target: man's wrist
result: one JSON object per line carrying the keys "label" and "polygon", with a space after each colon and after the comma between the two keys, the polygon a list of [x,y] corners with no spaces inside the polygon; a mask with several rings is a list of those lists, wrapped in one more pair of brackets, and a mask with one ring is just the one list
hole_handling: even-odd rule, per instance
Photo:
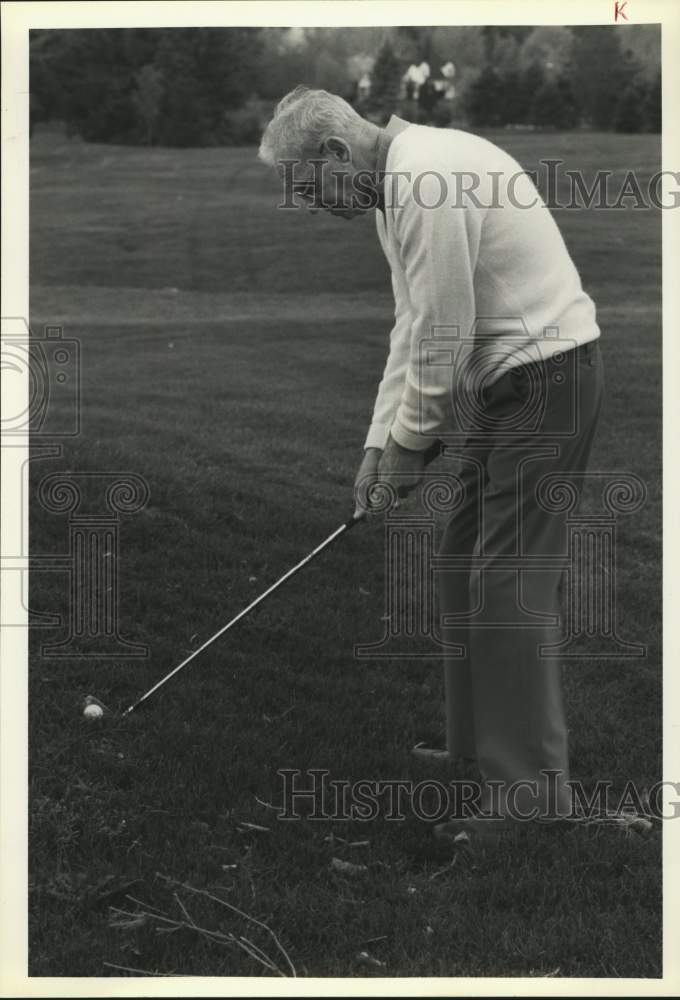
{"label": "man's wrist", "polygon": [[398,442],[390,433],[388,440],[388,444],[395,448],[400,453],[411,454],[415,454],[419,450],[415,449],[408,448]]}
{"label": "man's wrist", "polygon": [[406,452],[423,452],[429,448],[433,442],[435,438],[410,431],[401,424],[397,418],[390,429],[390,436],[395,442],[399,446]]}

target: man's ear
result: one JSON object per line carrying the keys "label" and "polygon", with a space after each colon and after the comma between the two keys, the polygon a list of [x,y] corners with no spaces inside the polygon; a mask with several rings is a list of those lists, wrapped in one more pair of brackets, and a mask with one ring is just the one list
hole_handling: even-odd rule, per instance
{"label": "man's ear", "polygon": [[326,152],[341,163],[348,163],[351,159],[351,151],[347,142],[342,138],[335,136],[331,136],[326,139],[322,145],[322,152]]}

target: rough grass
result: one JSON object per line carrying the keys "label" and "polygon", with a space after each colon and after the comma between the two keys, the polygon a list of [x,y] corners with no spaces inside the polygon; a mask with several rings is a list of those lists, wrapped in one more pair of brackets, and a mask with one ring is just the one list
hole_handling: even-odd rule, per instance
{"label": "rough grass", "polygon": [[[148,971],[203,975],[255,975],[265,970],[242,950],[185,926],[163,934],[151,918],[127,924],[109,908],[136,910],[127,894],[174,919],[182,912],[174,891],[199,926],[248,935],[243,919],[220,905],[156,878],[158,872],[217,895],[273,928],[301,976],[658,976],[661,972],[660,838],[645,842],[608,830],[523,836],[475,857],[438,845],[423,821],[281,821],[263,804],[281,801],[280,768],[326,768],[335,779],[452,777],[408,756],[414,742],[442,740],[440,665],[436,661],[354,660],[353,646],[383,634],[383,538],[380,524],[361,526],[207,653],[136,715],[86,725],[79,710],[87,692],[117,710],[128,704],[340,523],[351,509],[351,485],[385,357],[391,310],[389,277],[369,218],[352,222],[276,211],[277,187],[250,150],[145,150],[87,145],[36,135],[31,160],[31,321],[60,324],[82,344],[82,435],[64,446],[63,458],[33,463],[32,484],[53,470],[136,472],[150,484],[149,504],[121,522],[121,634],[151,647],[149,660],[55,659],[40,654],[41,644],[64,637],[63,630],[33,630],[30,679],[31,901],[31,975],[119,975],[108,963]],[[645,661],[574,661],[566,670],[574,777],[650,786],[661,775],[660,219],[652,212],[558,211],[557,219],[599,313],[608,390],[591,467],[635,472],[649,488],[645,509],[619,522],[617,595],[620,634],[649,648]],[[578,134],[498,136],[530,169],[543,156],[561,157],[573,169],[653,172],[660,158],[657,138]],[[67,520],[32,504],[32,553],[67,551]],[[65,610],[66,576],[35,572],[31,581],[31,606],[38,611]],[[366,873],[352,877],[329,869],[332,856],[366,865]]]}

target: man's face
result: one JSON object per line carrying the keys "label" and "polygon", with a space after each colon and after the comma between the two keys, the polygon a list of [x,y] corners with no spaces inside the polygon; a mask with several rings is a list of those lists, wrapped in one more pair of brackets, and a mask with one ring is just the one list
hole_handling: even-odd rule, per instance
{"label": "man's face", "polygon": [[312,215],[321,210],[327,211],[332,215],[348,219],[354,217],[359,211],[352,203],[352,173],[328,162],[321,164],[308,164],[300,168],[303,177],[295,182],[295,194]]}
{"label": "man's face", "polygon": [[[313,214],[322,209],[335,216],[350,219],[367,211],[371,207],[365,194],[366,181],[359,178],[360,171],[364,176],[367,172],[358,167],[347,143],[343,139],[331,138],[324,143],[318,154],[296,168],[294,178],[294,191],[301,202]],[[364,193],[361,198],[362,180]]]}

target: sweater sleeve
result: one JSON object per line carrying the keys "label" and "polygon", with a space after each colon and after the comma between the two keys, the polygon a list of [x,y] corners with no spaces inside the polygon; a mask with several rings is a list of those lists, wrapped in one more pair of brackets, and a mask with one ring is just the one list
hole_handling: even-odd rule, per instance
{"label": "sweater sleeve", "polygon": [[410,354],[410,345],[411,323],[408,303],[403,300],[393,276],[392,283],[395,305],[395,322],[389,337],[389,353],[377,394],[372,419],[363,448],[376,447],[384,450],[403,391]]}
{"label": "sweater sleeve", "polygon": [[469,337],[475,318],[474,273],[480,241],[482,213],[472,206],[453,207],[448,192],[443,192],[442,177],[424,173],[418,179],[418,187],[412,186],[394,216],[394,231],[406,280],[411,308],[411,325],[403,390],[391,429],[391,435],[398,444],[413,450],[426,450],[439,434],[444,434],[452,425],[453,364],[428,364],[428,349],[423,342],[433,337],[435,327],[458,327],[460,337]]}

